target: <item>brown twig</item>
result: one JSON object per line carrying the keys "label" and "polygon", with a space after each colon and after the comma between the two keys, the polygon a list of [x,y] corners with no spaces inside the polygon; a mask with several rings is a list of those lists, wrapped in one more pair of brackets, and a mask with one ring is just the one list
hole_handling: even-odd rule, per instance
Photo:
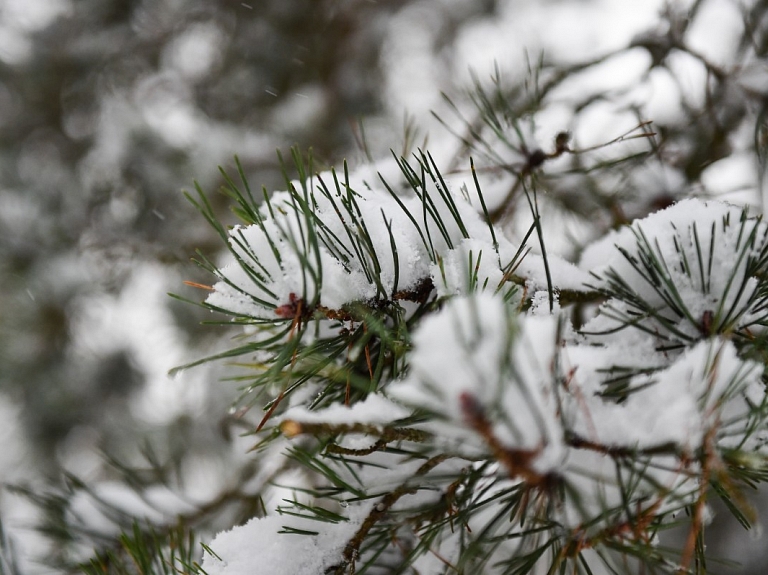
{"label": "brown twig", "polygon": [[704,438],[701,476],[699,480],[699,493],[695,503],[691,527],[681,557],[678,573],[682,575],[689,572],[689,566],[694,557],[697,541],[703,530],[705,520],[704,516],[711,473],[713,466],[718,458],[715,446],[716,434],[716,427],[712,426],[707,432]]}
{"label": "brown twig", "polygon": [[[399,499],[408,494],[414,493],[416,489],[410,481],[406,481],[393,491],[385,495],[376,503],[355,534],[346,545],[342,555],[342,562],[328,569],[326,573],[337,575],[343,575],[349,567],[349,574],[354,574],[354,565],[359,555],[359,550],[365,538],[373,527],[382,519]],[[443,462],[452,456],[441,454],[431,458],[421,465],[413,476],[417,477],[423,476]]]}
{"label": "brown twig", "polygon": [[535,459],[541,452],[541,448],[532,449],[510,448],[503,445],[493,432],[492,426],[486,415],[484,408],[474,396],[466,392],[461,394],[459,398],[462,413],[467,422],[485,441],[491,449],[495,458],[505,467],[510,477],[515,478],[520,478],[530,486],[546,488],[551,487],[556,478],[552,473],[543,474],[535,470],[532,465]]}
{"label": "brown twig", "polygon": [[375,436],[386,442],[400,441],[425,442],[433,436],[427,432],[410,428],[380,427],[374,425],[358,423],[348,424],[306,423],[294,420],[284,420],[279,427],[281,432],[289,438],[295,437],[302,434],[323,435],[362,434]]}

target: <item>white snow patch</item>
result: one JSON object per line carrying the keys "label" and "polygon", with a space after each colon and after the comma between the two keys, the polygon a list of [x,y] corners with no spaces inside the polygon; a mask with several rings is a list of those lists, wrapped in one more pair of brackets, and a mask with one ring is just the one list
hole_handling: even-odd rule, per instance
{"label": "white snow patch", "polygon": [[436,425],[434,430],[441,441],[454,442],[459,450],[482,449],[482,444],[472,427],[472,413],[478,408],[492,425],[495,436],[510,449],[534,450],[538,452],[534,465],[539,472],[545,472],[558,467],[563,456],[563,432],[556,414],[555,399],[553,395],[553,361],[556,351],[557,317],[523,317],[518,325],[500,297],[482,293],[471,297],[460,297],[449,301],[441,312],[425,320],[414,335],[414,350],[411,360],[411,372],[404,381],[393,384],[388,390],[389,394],[408,405],[425,409],[448,421],[448,425]]}
{"label": "white snow patch", "polygon": [[[218,558],[206,553],[201,567],[210,575],[252,575],[255,571],[279,575],[316,575],[341,562],[344,549],[369,513],[372,504],[349,506],[347,520],[336,523],[320,522],[293,516],[274,515],[251,519],[246,524],[218,534],[209,545]],[[278,533],[286,527],[315,532],[315,535],[288,533]]]}
{"label": "white snow patch", "polygon": [[351,406],[336,404],[324,409],[312,411],[300,406],[290,408],[282,415],[274,420],[277,424],[282,421],[291,420],[303,423],[319,423],[332,425],[362,423],[369,425],[375,425],[388,424],[394,421],[408,416],[410,412],[399,405],[378,394],[369,394],[366,399]]}

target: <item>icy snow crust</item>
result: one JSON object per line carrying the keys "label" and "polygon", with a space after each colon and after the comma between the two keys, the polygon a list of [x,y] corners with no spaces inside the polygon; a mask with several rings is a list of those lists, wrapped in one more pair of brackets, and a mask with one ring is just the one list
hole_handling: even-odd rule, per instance
{"label": "icy snow crust", "polygon": [[[557,504],[547,510],[547,518],[565,536],[572,531],[595,537],[630,509],[639,517],[660,515],[692,504],[700,494],[698,453],[731,449],[765,453],[767,404],[760,363],[741,357],[733,336],[750,337],[763,328],[765,308],[759,276],[765,272],[765,225],[737,208],[716,202],[686,200],[597,241],[585,251],[578,267],[552,260],[556,289],[600,290],[607,298],[594,317],[577,333],[556,304],[549,314],[539,260],[527,257],[531,306],[528,312],[495,289],[503,279],[503,263],[517,251],[499,236],[497,252],[489,229],[469,204],[453,195],[469,238],[453,223],[447,240],[434,228],[432,248],[423,242],[410,218],[424,217],[418,198],[400,198],[406,209],[370,188],[356,200],[378,252],[384,293],[389,294],[431,277],[438,294],[447,298],[440,310],[425,318],[413,334],[408,373],[352,407],[335,406],[313,411],[298,402],[273,422],[356,426],[357,431],[339,439],[338,445],[363,451],[377,440],[361,429],[395,428],[417,413],[419,423],[409,426],[428,438],[409,445],[426,453],[447,455],[436,475],[421,478],[429,488],[409,490],[391,509],[411,513],[433,504],[467,468],[484,470],[469,501],[491,501],[527,483],[541,487],[556,479],[564,486]],[[256,560],[274,573],[318,573],[339,562],[345,547],[375,507],[372,501],[414,479],[423,460],[373,450],[358,457],[367,464],[352,470],[327,459],[339,477],[373,499],[341,505],[339,522],[316,524],[303,517],[271,515],[217,536],[210,546],[221,559],[206,556],[203,566],[211,575],[247,573]],[[282,261],[268,264],[275,306],[295,292],[335,309],[353,301],[382,297],[382,288],[367,283],[364,270],[329,253],[320,253],[323,282],[304,284],[290,272],[300,269],[301,258],[289,249]],[[455,561],[476,532],[502,540],[483,570],[491,574],[525,542],[523,525],[498,521],[498,504],[479,504],[465,518],[469,530],[445,530],[412,565],[422,572],[442,572],[444,560]],[[208,302],[254,317],[270,317],[274,310],[237,295],[250,289],[247,275],[230,266],[223,273],[234,286],[221,283]],[[273,210],[284,215],[273,233],[284,241],[299,234],[299,217],[286,194],[273,198]],[[255,257],[271,258],[266,224],[233,230]],[[315,211],[321,219],[334,216],[332,202],[317,198]],[[277,534],[284,526],[315,531],[316,535]],[[380,256],[393,241],[400,259]],[[472,261],[476,282],[461,272]],[[339,237],[348,230],[340,219],[333,231]],[[632,484],[630,501],[625,486]]]}

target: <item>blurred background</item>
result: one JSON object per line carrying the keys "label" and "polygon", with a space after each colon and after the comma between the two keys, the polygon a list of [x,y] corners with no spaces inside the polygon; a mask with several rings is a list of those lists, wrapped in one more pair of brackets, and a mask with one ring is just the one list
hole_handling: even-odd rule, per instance
{"label": "blurred background", "polygon": [[[497,68],[510,83],[531,81],[541,61],[568,76],[537,110],[536,139],[547,150],[556,133],[567,129],[581,148],[608,142],[645,119],[653,121],[660,145],[653,167],[641,166],[628,177],[604,182],[609,195],[622,186],[633,186],[632,217],[694,192],[763,207],[768,85],[768,1],[725,0],[247,0],[0,0],[0,421],[0,481],[51,495],[66,473],[72,474],[63,491],[73,498],[72,477],[119,491],[127,467],[153,471],[141,481],[179,487],[198,502],[225,492],[247,474],[249,442],[240,439],[229,408],[238,393],[226,365],[210,364],[169,377],[169,369],[226,348],[233,331],[199,324],[208,313],[167,296],[170,291],[198,301],[205,296],[182,281],[211,282],[190,260],[196,249],[216,259],[221,241],[180,193],[198,180],[226,221],[235,222],[216,190],[222,181],[218,166],[232,167],[237,153],[253,186],[283,187],[276,150],[311,147],[321,164],[337,165],[346,157],[353,165],[400,148],[407,134],[416,133],[448,161],[460,146],[430,113],[453,113],[441,93],[470,111],[468,91],[475,78],[484,83]],[[89,556],[88,542],[65,552],[33,527],[42,519],[41,507],[55,508],[54,497],[35,500],[13,488],[0,493],[4,547],[13,552],[23,573],[56,572],[57,563]],[[745,564],[723,572],[765,573],[765,544],[716,521],[713,548]],[[563,180],[552,192],[566,206],[573,180]],[[86,507],[61,503],[58,512],[93,517]],[[559,251],[574,258],[579,248],[569,237]],[[589,213],[584,213],[581,237],[589,237]]]}

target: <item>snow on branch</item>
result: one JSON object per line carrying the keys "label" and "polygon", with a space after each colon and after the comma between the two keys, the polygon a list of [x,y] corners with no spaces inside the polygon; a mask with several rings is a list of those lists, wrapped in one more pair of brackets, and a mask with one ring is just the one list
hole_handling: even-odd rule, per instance
{"label": "snow on branch", "polygon": [[[309,498],[215,538],[204,566],[210,573],[237,574],[239,566],[269,556],[275,573],[353,573],[357,565],[410,565],[417,570],[471,565],[488,573],[507,573],[504,566],[521,560],[531,567],[580,561],[614,563],[600,552],[605,546],[664,564],[651,527],[669,524],[682,509],[695,509],[692,531],[702,529],[706,495],[701,486],[713,480],[728,497],[739,497],[727,474],[737,477],[766,456],[768,410],[762,364],[753,359],[765,325],[766,226],[743,210],[719,202],[683,201],[594,242],[581,257],[580,269],[551,258],[555,288],[604,297],[593,318],[579,328],[571,325],[568,306],[546,311],[543,266],[514,246],[444,181],[429,156],[420,155],[417,169],[398,159],[401,177],[371,185],[357,174],[320,173],[291,184],[291,191],[268,195],[249,225],[231,229],[228,240],[236,261],[217,272],[221,280],[206,302],[237,317],[292,323],[283,345],[297,342],[300,326],[323,321],[306,345],[314,354],[277,351],[289,384],[268,406],[262,425],[287,444],[285,454],[315,477],[299,490]],[[340,350],[326,360],[317,355],[319,347]],[[263,541],[248,552],[245,541]]]}
{"label": "snow on branch", "polygon": [[763,279],[768,271],[767,226],[758,218],[749,218],[746,210],[722,203],[688,199],[611,234],[588,247],[582,256],[581,267],[590,271],[596,280],[595,287],[609,297],[600,318],[585,328],[584,332],[609,334],[629,326],[652,335],[670,349],[713,335],[732,332],[749,337],[749,327],[763,325],[768,317],[768,297]]}
{"label": "snow on branch", "polygon": [[[359,572],[525,574],[543,572],[626,572],[630,559],[653,571],[686,572],[694,556],[703,562],[701,544],[711,487],[744,526],[755,520],[739,489],[768,478],[768,400],[764,365],[768,352],[768,226],[744,209],[721,202],[686,199],[631,222],[614,192],[587,183],[593,173],[618,186],[637,178],[630,168],[643,163],[654,152],[656,133],[647,119],[603,145],[580,146],[563,130],[549,147],[536,144],[535,119],[524,93],[507,93],[498,76],[491,91],[475,86],[475,118],[459,117],[461,147],[444,173],[429,151],[373,162],[358,169],[314,171],[312,159],[292,151],[297,178],[286,177],[286,191],[253,195],[238,164],[241,184],[224,175],[242,225],[227,229],[219,224],[202,191],[194,201],[226,242],[232,259],[224,267],[200,261],[218,280],[203,305],[245,326],[242,345],[217,357],[245,357],[242,415],[258,404],[264,413],[251,425],[275,474],[275,495],[263,517],[215,538],[202,567],[226,575],[268,557],[272,572],[353,574]],[[587,238],[577,266],[552,253],[552,236],[569,236],[569,230],[551,230],[550,210],[563,208],[615,231]],[[680,523],[680,516],[690,517],[688,541],[676,556],[660,544],[664,530]]]}

